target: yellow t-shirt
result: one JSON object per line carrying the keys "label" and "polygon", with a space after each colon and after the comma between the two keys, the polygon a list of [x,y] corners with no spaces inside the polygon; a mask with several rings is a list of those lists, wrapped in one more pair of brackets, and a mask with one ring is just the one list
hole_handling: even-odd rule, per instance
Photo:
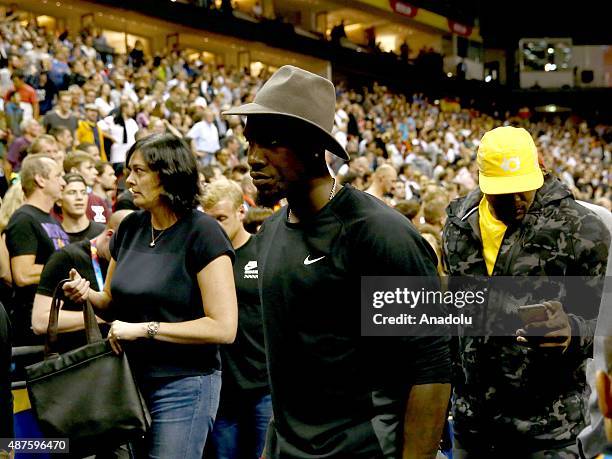
{"label": "yellow t-shirt", "polygon": [[489,208],[488,202],[484,195],[479,205],[479,224],[482,238],[483,248],[483,255],[486,263],[488,275],[492,274],[498,254],[507,226],[502,222],[494,217]]}
{"label": "yellow t-shirt", "polygon": [[101,130],[98,126],[92,126],[89,122],[84,120],[79,120],[77,130],[75,134],[78,143],[88,143],[95,144],[95,137],[92,129],[97,129],[99,134],[100,143],[99,148],[100,153],[100,157],[102,161],[106,162],[108,161],[106,153],[104,147],[104,135]]}

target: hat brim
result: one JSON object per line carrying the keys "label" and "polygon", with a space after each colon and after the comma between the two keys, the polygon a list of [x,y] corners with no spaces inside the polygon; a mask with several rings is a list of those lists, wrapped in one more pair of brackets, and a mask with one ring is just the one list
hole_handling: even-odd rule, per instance
{"label": "hat brim", "polygon": [[485,176],[479,171],[479,186],[481,191],[485,194],[491,195],[517,193],[536,190],[542,187],[544,180],[542,172],[538,169],[531,173],[520,176],[496,177]]}
{"label": "hat brim", "polygon": [[222,112],[222,116],[237,115],[249,116],[252,115],[271,115],[284,116],[302,121],[316,128],[322,135],[325,149],[338,157],[348,161],[350,159],[347,152],[331,134],[320,126],[304,118],[292,114],[271,109],[256,103],[249,103],[241,106],[232,108]]}

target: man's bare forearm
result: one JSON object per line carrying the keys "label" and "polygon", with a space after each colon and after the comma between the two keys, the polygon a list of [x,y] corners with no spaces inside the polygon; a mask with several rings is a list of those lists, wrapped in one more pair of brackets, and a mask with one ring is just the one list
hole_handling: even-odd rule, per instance
{"label": "man's bare forearm", "polygon": [[432,459],[436,457],[446,417],[451,388],[450,384],[426,384],[413,386],[408,397],[406,412],[404,420],[404,438],[402,459]]}
{"label": "man's bare forearm", "polygon": [[13,275],[15,283],[18,287],[23,287],[31,285],[36,285],[40,282],[40,278],[44,265],[35,264],[21,271],[17,271],[13,270]]}

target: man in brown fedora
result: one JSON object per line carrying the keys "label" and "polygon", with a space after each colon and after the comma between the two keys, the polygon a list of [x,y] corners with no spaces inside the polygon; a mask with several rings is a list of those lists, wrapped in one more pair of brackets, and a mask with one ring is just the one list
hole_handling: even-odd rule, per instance
{"label": "man in brown fedora", "polygon": [[249,142],[248,161],[261,204],[269,206],[286,197],[288,204],[265,222],[258,235],[258,256],[259,286],[274,416],[268,435],[265,458],[368,458],[435,458],[450,394],[450,362],[447,338],[367,338],[361,336],[360,319],[361,276],[436,276],[436,257],[408,220],[375,198],[346,185],[341,187],[329,174],[325,159],[325,149],[346,160],[349,156],[331,134],[335,108],[335,89],[329,80],[292,66],[283,66],[265,83],[252,102],[223,113],[248,116],[245,134]]}

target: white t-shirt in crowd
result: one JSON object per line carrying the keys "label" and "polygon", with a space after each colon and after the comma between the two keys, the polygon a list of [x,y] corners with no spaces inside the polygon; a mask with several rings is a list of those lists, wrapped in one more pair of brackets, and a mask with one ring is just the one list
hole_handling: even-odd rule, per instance
{"label": "white t-shirt in crowd", "polygon": [[121,125],[115,124],[112,117],[108,117],[98,124],[115,141],[111,147],[110,156],[110,161],[112,164],[125,162],[127,152],[129,149],[136,141],[135,136],[139,128],[135,120],[131,118],[125,120],[125,125],[127,132],[127,141],[123,142],[124,136],[124,129]]}
{"label": "white t-shirt in crowd", "polygon": [[205,121],[199,121],[193,125],[187,135],[189,137],[194,140],[197,151],[210,153],[214,153],[220,149],[219,136],[217,128],[213,123],[208,123]]}
{"label": "white t-shirt in crowd", "polygon": [[98,97],[95,101],[95,105],[99,108],[100,113],[102,117],[106,117],[115,107],[114,103],[112,101],[108,103],[104,100],[102,98]]}

